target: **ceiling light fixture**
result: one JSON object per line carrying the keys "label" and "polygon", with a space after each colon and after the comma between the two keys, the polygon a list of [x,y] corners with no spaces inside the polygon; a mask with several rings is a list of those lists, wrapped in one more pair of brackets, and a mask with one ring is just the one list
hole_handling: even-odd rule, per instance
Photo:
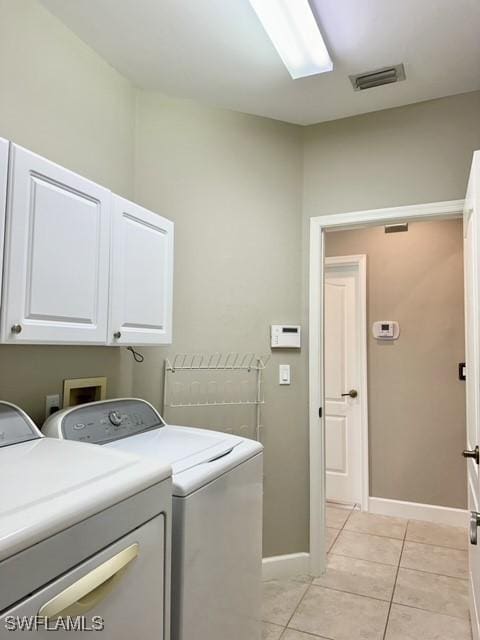
{"label": "ceiling light fixture", "polygon": [[333,69],[333,64],[310,6],[308,0],[249,0],[264,28],[293,79],[328,72]]}

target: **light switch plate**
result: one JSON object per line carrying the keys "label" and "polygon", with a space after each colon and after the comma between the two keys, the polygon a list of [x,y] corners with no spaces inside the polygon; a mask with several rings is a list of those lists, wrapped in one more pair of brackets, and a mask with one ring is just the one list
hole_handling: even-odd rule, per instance
{"label": "light switch plate", "polygon": [[291,378],[290,365],[288,364],[280,364],[279,367],[279,384],[282,385],[289,385],[291,382]]}

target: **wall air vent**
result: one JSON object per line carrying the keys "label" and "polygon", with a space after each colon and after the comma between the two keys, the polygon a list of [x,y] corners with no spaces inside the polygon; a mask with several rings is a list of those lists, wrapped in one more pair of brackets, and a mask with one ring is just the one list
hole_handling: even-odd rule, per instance
{"label": "wall air vent", "polygon": [[398,224],[385,225],[385,233],[390,233],[407,232],[408,230],[408,223],[396,223]]}
{"label": "wall air vent", "polygon": [[396,65],[354,75],[350,75],[349,77],[355,91],[360,91],[405,80],[406,77],[403,63]]}

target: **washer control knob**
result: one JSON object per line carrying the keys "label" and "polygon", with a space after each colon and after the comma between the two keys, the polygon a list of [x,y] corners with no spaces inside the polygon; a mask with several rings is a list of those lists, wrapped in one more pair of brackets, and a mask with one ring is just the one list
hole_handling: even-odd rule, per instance
{"label": "washer control knob", "polygon": [[108,417],[109,417],[110,422],[115,426],[119,426],[122,422],[122,417],[117,411],[114,411],[110,412]]}

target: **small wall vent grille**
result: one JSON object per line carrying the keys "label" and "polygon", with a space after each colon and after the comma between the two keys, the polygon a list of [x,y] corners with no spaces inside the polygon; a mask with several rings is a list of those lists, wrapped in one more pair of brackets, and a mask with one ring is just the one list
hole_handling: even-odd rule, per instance
{"label": "small wall vent grille", "polygon": [[399,224],[386,225],[384,229],[385,229],[385,233],[390,233],[407,232],[408,230],[408,223],[397,223]]}
{"label": "small wall vent grille", "polygon": [[349,76],[353,87],[355,91],[360,91],[405,80],[406,77],[403,63],[396,65]]}

